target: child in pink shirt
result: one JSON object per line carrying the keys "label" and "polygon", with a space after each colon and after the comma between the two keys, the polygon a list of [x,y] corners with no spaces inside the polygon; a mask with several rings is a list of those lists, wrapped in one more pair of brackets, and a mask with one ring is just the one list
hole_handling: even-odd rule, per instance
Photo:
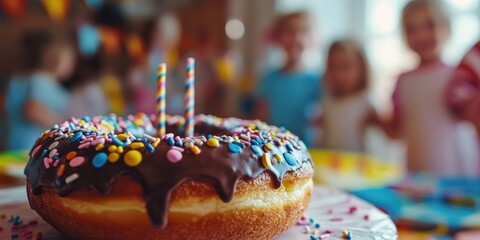
{"label": "child in pink shirt", "polygon": [[407,171],[412,172],[428,172],[436,175],[447,176],[474,175],[475,154],[466,154],[464,143],[473,143],[475,139],[468,140],[461,137],[458,126],[458,121],[449,112],[443,96],[454,69],[441,61],[440,56],[441,48],[449,33],[448,21],[437,1],[429,0],[413,0],[407,4],[403,11],[402,20],[404,35],[408,47],[415,52],[420,61],[418,68],[400,75],[393,96],[393,119],[389,133],[404,140],[407,145]]}

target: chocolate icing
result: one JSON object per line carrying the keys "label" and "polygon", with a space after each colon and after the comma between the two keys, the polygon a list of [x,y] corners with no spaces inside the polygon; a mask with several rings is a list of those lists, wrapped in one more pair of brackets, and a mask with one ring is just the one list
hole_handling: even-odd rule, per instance
{"label": "chocolate icing", "polygon": [[[130,175],[139,182],[142,188],[148,214],[152,223],[157,227],[162,228],[166,226],[168,217],[168,207],[171,192],[183,182],[190,179],[195,180],[204,180],[212,184],[222,201],[229,202],[234,194],[237,181],[241,178],[248,180],[254,179],[266,171],[272,175],[274,188],[280,187],[282,179],[285,173],[299,169],[305,163],[311,164],[311,159],[304,144],[293,135],[279,128],[267,125],[258,121],[248,121],[232,118],[220,120],[212,116],[196,116],[195,136],[220,135],[227,133],[231,136],[247,132],[247,126],[255,125],[264,141],[250,141],[262,148],[265,153],[270,155],[273,163],[271,168],[263,167],[261,154],[256,153],[248,146],[243,146],[241,152],[235,153],[229,150],[226,136],[216,138],[221,140],[218,147],[211,147],[206,144],[196,146],[202,151],[197,155],[183,145],[183,158],[175,164],[167,159],[166,154],[172,147],[164,137],[151,153],[146,147],[135,149],[142,153],[142,161],[138,166],[130,167],[122,160],[126,153],[132,149],[130,144],[125,145],[119,160],[113,163],[109,161],[99,169],[92,164],[93,157],[100,152],[109,153],[108,147],[115,142],[105,142],[104,147],[97,151],[95,146],[79,149],[82,140],[72,141],[73,133],[81,131],[83,136],[94,135],[100,135],[105,132],[101,129],[93,130],[89,127],[85,127],[77,120],[73,119],[61,127],[56,126],[39,138],[30,152],[31,157],[25,169],[25,173],[31,184],[33,194],[37,195],[41,193],[44,186],[53,186],[60,196],[66,196],[77,189],[84,188],[93,188],[104,196],[110,193],[112,184],[118,176],[125,174]],[[133,132],[152,130],[152,121],[146,117],[142,118],[147,122],[142,126],[137,127],[132,124],[133,117],[128,120],[114,117],[102,117],[101,121],[107,119],[115,128],[115,136],[126,131]],[[86,159],[82,165],[74,167],[70,166],[66,156],[71,151],[77,152],[77,156],[82,156]],[[176,123],[169,122],[167,132],[178,134],[182,132],[181,120]],[[297,161],[292,164],[285,161],[283,156],[278,162],[274,154],[281,156],[288,152]],[[132,136],[133,141],[142,141],[147,145],[151,143],[145,138]],[[48,165],[49,154],[55,149],[58,154],[54,154],[52,162]],[[78,178],[72,181],[65,180],[73,174],[78,174]],[[48,149],[54,141],[59,143],[55,148]],[[59,174],[59,167],[64,164],[63,174]],[[265,143],[271,143],[272,149],[266,148]],[[275,132],[279,137],[273,137],[271,131]],[[129,125],[122,129],[119,125]],[[100,126],[98,118],[96,126]]]}

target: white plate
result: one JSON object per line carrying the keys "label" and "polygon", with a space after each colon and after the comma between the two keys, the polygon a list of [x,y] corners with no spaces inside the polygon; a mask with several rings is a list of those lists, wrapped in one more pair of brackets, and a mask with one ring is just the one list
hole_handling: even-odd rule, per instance
{"label": "white plate", "polygon": [[[360,239],[364,240],[373,239],[397,239],[397,232],[395,226],[388,216],[364,201],[330,187],[315,187],[313,192],[311,204],[306,212],[307,216],[314,219],[314,223],[308,227],[313,231],[316,223],[320,223],[319,234],[321,235],[326,231],[332,232],[331,236],[325,239],[331,240],[336,239],[344,239],[341,233],[345,230],[350,232],[353,239]],[[30,234],[34,240],[37,232],[42,232],[43,239],[48,240],[64,239],[57,231],[46,223],[33,211],[29,207],[26,194],[25,186],[0,190],[0,239],[10,239],[12,233],[17,233],[21,236],[16,239],[27,239]],[[281,235],[275,240],[310,239],[311,233],[305,233],[305,225],[296,225],[291,228]],[[12,229],[12,223],[8,221],[10,216],[19,215],[22,221],[18,228]],[[2,214],[7,217],[2,219]]]}

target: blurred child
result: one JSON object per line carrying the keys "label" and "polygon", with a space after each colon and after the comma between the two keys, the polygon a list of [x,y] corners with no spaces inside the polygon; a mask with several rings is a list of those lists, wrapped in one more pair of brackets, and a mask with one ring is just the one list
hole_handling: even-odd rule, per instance
{"label": "blurred child", "polygon": [[268,72],[262,76],[256,90],[258,102],[255,111],[257,117],[270,123],[275,125],[284,127],[306,141],[304,137],[308,128],[308,123],[306,109],[308,105],[316,101],[319,94],[320,87],[319,82],[320,78],[318,74],[304,70],[302,64],[301,58],[306,48],[311,40],[311,32],[308,14],[304,12],[296,12],[278,18],[273,30],[273,39],[284,51],[286,60],[281,68]]}
{"label": "blurred child", "polygon": [[324,78],[325,82],[325,96],[322,105],[322,115],[320,122],[323,127],[323,133],[320,140],[320,146],[328,149],[361,152],[365,152],[365,147],[364,140],[366,127],[370,124],[378,122],[376,114],[368,98],[368,86],[369,78],[367,61],[361,47],[353,41],[349,40],[341,40],[333,43],[329,48]]}
{"label": "blurred child", "polygon": [[480,41],[472,47],[459,64],[452,81],[447,89],[447,101],[453,114],[462,119],[470,121],[475,125],[478,134],[480,135]]}
{"label": "blurred child", "polygon": [[404,37],[409,48],[416,53],[420,61],[418,67],[413,70],[400,75],[393,95],[393,118],[391,128],[388,132],[393,136],[397,136],[403,139],[407,145],[407,169],[412,172],[429,172],[436,175],[473,175],[472,169],[473,159],[469,159],[462,149],[464,144],[472,142],[476,139],[461,139],[458,129],[458,122],[449,113],[443,97],[447,84],[453,72],[453,68],[444,64],[440,58],[441,49],[449,33],[449,21],[436,0],[415,0],[408,3],[403,10],[402,19]]}
{"label": "blurred child", "polygon": [[68,109],[69,99],[69,93],[61,86],[61,81],[69,77],[73,71],[74,63],[74,52],[70,46],[58,41],[50,33],[40,31],[26,34],[22,40],[23,48],[26,52],[25,59],[27,62],[27,69],[24,74],[13,77],[10,83],[7,95],[7,110],[10,129],[8,147],[11,149],[28,149],[41,134],[46,129],[63,120]]}
{"label": "blurred child", "polygon": [[100,82],[100,70],[101,66],[99,53],[91,57],[81,56],[78,57],[76,70],[73,79],[73,83],[70,103],[69,108],[68,116],[80,118],[84,116],[88,116],[105,115],[111,112],[109,107],[108,100]]}

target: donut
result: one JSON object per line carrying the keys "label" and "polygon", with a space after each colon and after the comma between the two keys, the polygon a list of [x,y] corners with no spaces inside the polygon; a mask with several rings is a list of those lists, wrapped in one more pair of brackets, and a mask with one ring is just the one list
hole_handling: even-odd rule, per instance
{"label": "donut", "polygon": [[313,164],[305,144],[296,136],[283,128],[272,126],[258,120],[244,120],[236,118],[220,118],[208,115],[196,115],[195,120],[195,133],[193,137],[182,137],[185,119],[179,116],[167,116],[167,134],[161,137],[156,136],[155,117],[140,113],[119,118],[115,115],[86,117],[80,119],[72,118],[44,132],[36,141],[29,154],[30,158],[25,170],[28,197],[31,208],[66,237],[73,239],[272,239],[296,223],[308,205],[312,189]]}

